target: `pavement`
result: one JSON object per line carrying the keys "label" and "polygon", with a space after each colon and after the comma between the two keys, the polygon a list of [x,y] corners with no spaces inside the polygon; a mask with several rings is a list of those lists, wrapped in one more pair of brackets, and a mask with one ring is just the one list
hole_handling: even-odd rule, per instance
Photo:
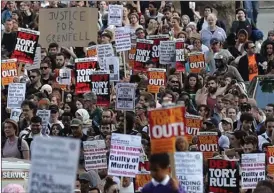
{"label": "pavement", "polygon": [[274,5],[273,8],[264,9],[260,8],[258,18],[257,25],[258,29],[262,30],[264,34],[264,39],[268,38],[267,37],[267,34],[269,30],[273,29],[274,31]]}

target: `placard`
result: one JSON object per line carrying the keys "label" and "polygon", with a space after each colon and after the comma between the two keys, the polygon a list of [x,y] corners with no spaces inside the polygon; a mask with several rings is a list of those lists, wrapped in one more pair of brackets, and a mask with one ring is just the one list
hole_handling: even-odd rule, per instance
{"label": "placard", "polygon": [[204,159],[208,159],[213,157],[213,153],[219,151],[218,144],[218,133],[216,132],[198,132],[198,147],[199,151],[203,152],[204,158]]}
{"label": "placard", "polygon": [[159,63],[162,64],[169,65],[173,65],[175,62],[176,58],[175,45],[175,41],[161,41],[160,44],[160,56]]}
{"label": "placard", "polygon": [[132,44],[131,47],[130,51],[129,49],[128,58],[128,63],[131,68],[134,68],[135,59],[136,49],[136,44]]}
{"label": "placard", "polygon": [[189,144],[192,144],[192,140],[193,136],[197,136],[199,131],[202,126],[202,117],[193,115],[188,114],[190,115],[186,115],[185,120],[186,121],[185,124],[185,134]]}
{"label": "placard", "polygon": [[175,46],[176,54],[176,66],[175,64],[176,71],[181,72],[185,72],[185,67],[186,59],[185,55],[186,55],[185,45],[184,41],[180,40],[176,40]]}
{"label": "placard", "polygon": [[50,43],[56,43],[60,46],[64,46],[69,47],[71,46],[76,47],[87,47],[88,43],[92,41],[97,42],[97,34],[98,28],[96,24],[98,23],[98,9],[89,7],[71,7],[67,8],[61,8],[39,9],[39,29],[41,33],[41,37],[39,42],[42,46],[47,48]]}
{"label": "placard", "polygon": [[141,138],[140,136],[112,133],[111,140],[111,145],[109,158],[108,171],[108,175],[118,176],[131,177],[135,177],[135,176],[138,172],[139,159],[141,146]]}
{"label": "placard", "polygon": [[87,53],[87,57],[98,57],[97,52],[97,45],[94,45],[86,48]]}
{"label": "placard", "polygon": [[203,53],[194,53],[189,55],[189,72],[194,73],[200,73],[201,70],[206,68],[205,57]]}
{"label": "placard", "polygon": [[155,109],[149,110],[148,113],[149,126],[151,141],[151,152],[154,153],[164,153],[166,152],[171,153],[175,152],[175,145],[176,137],[179,136],[183,136],[184,134],[184,117],[185,111],[184,107],[167,107],[169,108]]}
{"label": "placard", "polygon": [[57,82],[61,85],[71,85],[71,69],[60,69],[59,72],[59,76],[57,78]]}
{"label": "placard", "polygon": [[267,149],[267,172],[268,174],[266,175],[270,176],[273,180],[274,174],[274,146],[268,146]]}
{"label": "placard", "polygon": [[107,57],[105,58],[106,64],[106,71],[109,71],[110,73],[110,81],[112,82],[116,81],[120,81],[119,64],[119,57]]}
{"label": "placard", "polygon": [[117,83],[116,88],[116,110],[130,111],[134,111],[135,109],[135,84],[131,83]]}
{"label": "placard", "polygon": [[105,142],[104,140],[95,140],[91,141],[84,141],[83,144],[84,151],[85,169],[88,171],[96,169],[102,169],[107,168],[107,158],[106,154],[107,152]]}
{"label": "placard", "polygon": [[139,39],[137,39],[136,48],[135,60],[134,65],[134,71],[146,71],[145,67],[143,66],[147,63],[146,62],[150,60],[152,55],[151,56],[152,52],[153,40]]}
{"label": "placard", "polygon": [[109,76],[109,72],[99,71],[94,71],[91,76],[91,87],[92,91],[97,97],[97,103],[95,103],[99,106],[103,106],[108,107],[110,104],[110,87]]}
{"label": "placard", "polygon": [[40,117],[42,120],[42,131],[41,131],[43,135],[47,134],[48,126],[50,119],[50,110],[37,110],[37,111],[36,115]]}
{"label": "placard", "polygon": [[8,85],[13,82],[14,77],[16,77],[18,75],[17,70],[18,66],[17,68],[17,59],[10,59],[6,60],[1,60],[1,64],[2,84],[4,86]]}
{"label": "placard", "polygon": [[80,140],[71,138],[57,137],[50,137],[36,136],[32,143],[31,160],[31,164],[30,177],[28,187],[28,192],[33,193],[55,192],[62,193],[74,193],[75,185],[75,180],[77,172],[80,148]]}
{"label": "placard", "polygon": [[22,103],[25,99],[26,87],[26,83],[10,83],[8,89],[7,107],[7,108],[12,109],[21,109],[21,105]]}
{"label": "placard", "polygon": [[40,69],[41,57],[41,47],[36,47],[36,50],[33,64],[26,64],[25,67],[27,70]]}
{"label": "placard", "polygon": [[110,4],[108,7],[108,25],[122,26],[123,9],[123,5],[116,5]]}
{"label": "placard", "polygon": [[164,86],[166,83],[166,70],[164,69],[153,68],[149,68],[148,71],[147,75],[148,79],[148,87],[147,85],[148,92],[153,93],[159,93],[160,87]]}
{"label": "placard", "polygon": [[175,160],[175,166],[177,178],[178,179],[180,184],[187,193],[202,193],[204,192],[203,183],[203,156],[201,152],[175,152],[174,156]]}
{"label": "placard", "polygon": [[20,109],[11,109],[10,118],[11,119],[17,122],[19,122],[20,116],[22,112],[22,110]]}
{"label": "placard", "polygon": [[131,41],[130,32],[129,28],[124,27],[120,27],[115,29],[115,38],[116,52],[120,52],[130,50],[131,48]]}
{"label": "placard", "polygon": [[101,45],[97,45],[98,62],[101,70],[106,70],[106,64],[105,59],[106,57],[110,57],[114,56],[114,51],[112,45],[113,44],[99,44]]}

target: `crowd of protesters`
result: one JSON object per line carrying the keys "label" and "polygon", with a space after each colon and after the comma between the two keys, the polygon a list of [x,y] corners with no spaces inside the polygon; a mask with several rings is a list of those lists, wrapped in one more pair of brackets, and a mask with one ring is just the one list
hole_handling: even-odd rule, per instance
{"label": "crowd of protesters", "polygon": [[[11,55],[18,28],[27,28],[39,31],[38,25],[39,10],[49,8],[80,7],[87,6],[98,8],[98,37],[97,44],[106,44],[111,43],[115,47],[113,26],[108,26],[108,4],[123,4],[123,26],[130,28],[133,42],[137,39],[145,39],[147,35],[169,34],[170,40],[179,39],[185,41],[185,48],[188,53],[200,52],[204,53],[208,69],[203,70],[199,73],[190,73],[186,72],[179,74],[174,67],[167,68],[167,83],[156,96],[147,91],[147,79],[146,72],[134,73],[129,65],[120,64],[120,82],[130,82],[136,84],[136,102],[135,111],[124,113],[115,109],[116,97],[115,89],[111,89],[110,104],[109,108],[102,108],[97,105],[97,96],[92,92],[79,95],[75,95],[75,87],[73,83],[64,94],[56,82],[55,70],[68,68],[74,70],[74,59],[86,57],[85,49],[77,47],[64,47],[52,42],[48,47],[41,47],[41,58],[40,69],[31,69],[25,74],[14,78],[14,82],[23,82],[27,84],[25,99],[21,105],[21,113],[18,121],[10,118],[11,109],[7,108],[8,86],[2,87],[1,110],[2,128],[2,158],[31,159],[33,137],[38,135],[46,137],[58,136],[75,138],[81,140],[81,150],[79,160],[79,174],[76,180],[76,192],[87,193],[95,192],[112,193],[129,193],[134,192],[133,179],[124,177],[121,182],[120,177],[108,176],[107,169],[101,169],[97,171],[84,171],[83,141],[92,140],[105,140],[107,150],[110,150],[111,133],[124,133],[124,123],[127,135],[138,135],[142,137],[143,149],[150,161],[150,170],[153,180],[143,188],[142,192],[185,192],[174,176],[169,178],[169,157],[165,154],[151,154],[148,113],[149,109],[161,108],[167,104],[184,104],[187,115],[197,115],[203,119],[203,125],[201,131],[218,131],[220,151],[213,156],[220,157],[222,151],[233,151],[233,158],[240,159],[241,154],[250,153],[266,152],[266,147],[274,144],[274,98],[266,107],[258,108],[256,100],[248,97],[244,83],[259,75],[274,75],[274,29],[269,29],[268,34],[264,34],[257,27],[257,15],[250,17],[250,11],[242,8],[237,9],[235,20],[228,28],[213,11],[213,7],[204,7],[203,13],[199,13],[192,7],[178,11],[172,2],[157,1],[143,2],[90,2],[86,5],[86,1],[56,2],[58,1],[30,2],[25,1],[17,2],[2,2],[2,59],[8,59]],[[194,136],[192,143],[188,143],[184,137],[178,137],[176,144],[176,151],[198,151]],[[50,120],[46,129],[42,129],[42,119],[35,114],[40,109],[50,110]],[[274,192],[274,185],[269,181],[258,182],[257,188],[253,192]],[[16,185],[9,185],[2,192],[21,191]],[[160,67],[150,61],[149,67]],[[239,192],[252,192],[253,190],[241,190]],[[96,44],[92,42],[88,46]]]}

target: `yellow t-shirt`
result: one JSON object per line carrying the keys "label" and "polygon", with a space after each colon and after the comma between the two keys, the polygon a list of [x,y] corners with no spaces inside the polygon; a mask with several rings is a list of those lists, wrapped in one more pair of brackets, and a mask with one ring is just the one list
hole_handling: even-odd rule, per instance
{"label": "yellow t-shirt", "polygon": [[256,62],[255,55],[255,54],[251,56],[248,56],[248,67],[249,77],[249,81],[251,81],[254,77],[258,75],[258,66]]}

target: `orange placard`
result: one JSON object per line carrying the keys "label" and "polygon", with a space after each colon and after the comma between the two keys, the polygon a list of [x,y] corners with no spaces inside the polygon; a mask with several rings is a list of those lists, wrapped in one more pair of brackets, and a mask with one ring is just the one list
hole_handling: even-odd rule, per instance
{"label": "orange placard", "polygon": [[97,57],[97,46],[96,45],[94,46],[88,47],[87,50],[87,57]]}
{"label": "orange placard", "polygon": [[274,146],[268,146],[267,149],[267,169],[268,175],[269,175],[273,176],[274,174]]}
{"label": "orange placard", "polygon": [[202,126],[202,120],[200,116],[190,115],[186,115],[185,120],[185,134],[189,144],[192,144],[192,140],[193,136],[197,136],[197,135],[199,131]]}
{"label": "orange placard", "polygon": [[218,144],[218,136],[217,132],[199,132],[198,135],[198,147],[199,151],[203,152],[204,158],[204,159],[208,159],[213,157],[213,153],[219,151]]}
{"label": "orange placard", "polygon": [[148,113],[150,134],[151,140],[151,152],[154,153],[165,153],[163,152],[171,153],[175,152],[175,145],[176,137],[179,136],[183,136],[184,134],[184,120],[185,108],[181,106],[179,107],[172,107],[160,109],[154,109],[149,111]]}
{"label": "orange placard", "polygon": [[128,63],[131,68],[135,67],[134,66],[135,59],[136,49],[136,44],[133,44],[131,47],[130,51],[129,49],[128,58]]}
{"label": "orange placard", "polygon": [[2,60],[1,63],[1,67],[2,73],[1,71],[2,77],[1,76],[2,80],[2,85],[5,86],[10,84],[8,83],[13,83],[13,81],[14,77],[18,75],[17,70],[17,59],[9,59],[7,60]]}
{"label": "orange placard", "polygon": [[150,174],[137,174],[135,178],[135,191],[141,191],[141,190],[144,186],[146,184],[150,182],[152,178]]}
{"label": "orange placard", "polygon": [[164,69],[149,69],[147,73],[149,83],[147,87],[148,91],[148,92],[153,93],[159,93],[159,91],[160,87],[165,85],[166,79],[166,70]]}
{"label": "orange placard", "polygon": [[200,54],[193,54],[189,55],[189,68],[190,72],[195,73],[200,73],[201,70],[205,68],[206,68],[205,57],[203,53],[198,53]]}

